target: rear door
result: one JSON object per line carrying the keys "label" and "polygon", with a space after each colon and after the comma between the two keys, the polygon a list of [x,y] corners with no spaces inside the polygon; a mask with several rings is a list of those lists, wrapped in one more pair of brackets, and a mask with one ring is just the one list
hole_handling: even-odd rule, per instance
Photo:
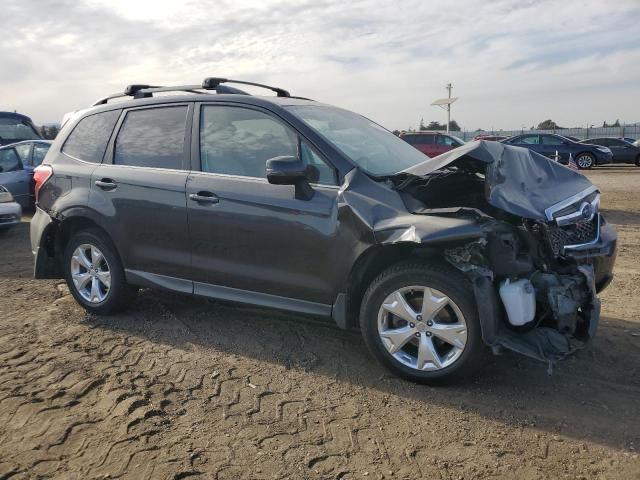
{"label": "rear door", "polygon": [[169,287],[186,292],[192,292],[191,283],[188,279],[190,262],[185,189],[189,166],[189,150],[190,128],[193,105],[189,103],[134,108],[124,111],[117,125],[103,163],[93,171],[90,205],[107,217],[109,228],[130,280],[139,283],[164,284]]}
{"label": "rear door", "polygon": [[568,163],[569,151],[565,142],[560,137],[553,135],[544,135],[544,134],[540,136],[540,143],[537,151],[549,158],[556,159],[556,153],[558,156],[558,161],[562,163]]}
{"label": "rear door", "polygon": [[24,208],[30,207],[30,173],[24,169],[21,159],[15,148],[4,148],[0,150],[0,184],[6,187],[13,196],[16,201]]}
{"label": "rear door", "polygon": [[[294,304],[296,309],[321,314],[329,314],[328,305],[332,304],[335,266],[334,257],[337,232],[337,187],[335,170],[318,152],[315,148],[280,119],[264,110],[247,106],[211,104],[202,104],[194,116],[193,169],[187,185],[189,220],[192,257],[192,275],[195,293],[236,300],[249,299],[254,303],[287,308]],[[311,200],[294,199],[294,186],[269,184],[266,178],[265,163],[267,159],[284,155],[299,155],[311,167],[314,195]]]}

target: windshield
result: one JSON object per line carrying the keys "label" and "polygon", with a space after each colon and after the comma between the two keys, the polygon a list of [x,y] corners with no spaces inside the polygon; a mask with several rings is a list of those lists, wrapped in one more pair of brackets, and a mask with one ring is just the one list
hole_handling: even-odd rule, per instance
{"label": "windshield", "polygon": [[427,156],[381,126],[355,113],[329,106],[289,106],[289,110],[322,136],[356,164],[368,173],[377,176],[392,175],[412,166],[428,160]]}
{"label": "windshield", "polygon": [[39,135],[34,130],[28,123],[23,123],[20,119],[8,117],[4,118],[0,117],[0,139],[5,140],[29,140],[40,139]]}

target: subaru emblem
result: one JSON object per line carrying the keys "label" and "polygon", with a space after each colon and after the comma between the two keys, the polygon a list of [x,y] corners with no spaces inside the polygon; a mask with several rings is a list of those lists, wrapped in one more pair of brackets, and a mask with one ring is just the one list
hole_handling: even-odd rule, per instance
{"label": "subaru emblem", "polygon": [[581,213],[582,217],[586,220],[590,220],[594,213],[593,209],[594,210],[592,205],[588,203],[584,203],[581,209]]}

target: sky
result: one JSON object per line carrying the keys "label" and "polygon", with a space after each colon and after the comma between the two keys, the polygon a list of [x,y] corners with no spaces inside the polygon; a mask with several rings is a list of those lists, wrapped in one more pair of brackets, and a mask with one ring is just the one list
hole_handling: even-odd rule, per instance
{"label": "sky", "polygon": [[0,109],[29,114],[37,124],[60,122],[64,113],[86,107],[98,98],[121,90],[129,83],[147,83],[165,85],[198,84],[208,75],[274,84],[300,95],[356,111],[391,129],[415,128],[421,120],[446,122],[446,112],[430,103],[447,95],[445,85],[451,81],[457,101],[452,108],[452,117],[466,130],[524,129],[550,118],[562,126],[602,125],[602,121],[640,122],[640,0],[542,1],[531,0],[457,1],[262,0],[258,1],[68,0],[2,0],[0,48]]}

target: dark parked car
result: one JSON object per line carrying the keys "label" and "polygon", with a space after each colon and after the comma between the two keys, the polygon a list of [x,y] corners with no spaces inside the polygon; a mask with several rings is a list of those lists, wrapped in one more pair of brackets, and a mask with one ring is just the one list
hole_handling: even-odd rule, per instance
{"label": "dark parked car", "polygon": [[29,208],[34,206],[34,191],[33,172],[34,168],[40,165],[50,147],[52,142],[44,140],[39,140],[35,141],[24,141],[0,147],[0,184],[5,186],[11,193],[17,202],[24,208]]}
{"label": "dark parked car", "polygon": [[506,139],[509,138],[508,136],[487,134],[488,135],[477,135],[472,139],[475,141],[479,140],[492,141],[501,141]]}
{"label": "dark parked car", "polygon": [[24,115],[12,112],[0,112],[0,146],[25,140],[33,140],[42,139],[31,119]]}
{"label": "dark parked car", "polygon": [[583,141],[582,143],[586,143],[606,147],[612,151],[614,163],[628,163],[640,166],[640,147],[623,139],[613,138],[594,138]]}
{"label": "dark parked car", "polygon": [[502,142],[506,144],[527,148],[550,158],[554,158],[557,152],[559,156],[558,162],[568,165],[570,154],[580,169],[588,169],[596,165],[610,164],[613,156],[610,149],[606,147],[576,142],[560,135],[552,134],[539,134],[535,133],[514,136]]}
{"label": "dark parked car", "polygon": [[[610,283],[616,251],[616,232],[599,213],[599,192],[586,177],[530,151],[495,142],[472,142],[431,160],[378,124],[351,112],[298,97],[274,86],[275,97],[251,96],[229,86],[230,80],[208,78],[200,85],[162,87],[129,86],[124,93],[134,98],[118,103],[103,99],[68,122],[35,174],[37,209],[30,226],[36,278],[65,278],[76,301],[93,314],[111,314],[128,306],[138,287],[151,287],[332,318],[342,328],[359,327],[373,356],[401,377],[423,382],[458,377],[484,365],[480,355],[486,343],[497,353],[507,348],[550,364],[583,346],[596,332],[601,307],[596,295]],[[173,89],[191,94],[153,96]]]}
{"label": "dark parked car", "polygon": [[399,135],[402,139],[429,157],[434,157],[465,144],[462,140],[452,135],[440,132],[428,132],[422,131],[420,132],[404,132]]}

